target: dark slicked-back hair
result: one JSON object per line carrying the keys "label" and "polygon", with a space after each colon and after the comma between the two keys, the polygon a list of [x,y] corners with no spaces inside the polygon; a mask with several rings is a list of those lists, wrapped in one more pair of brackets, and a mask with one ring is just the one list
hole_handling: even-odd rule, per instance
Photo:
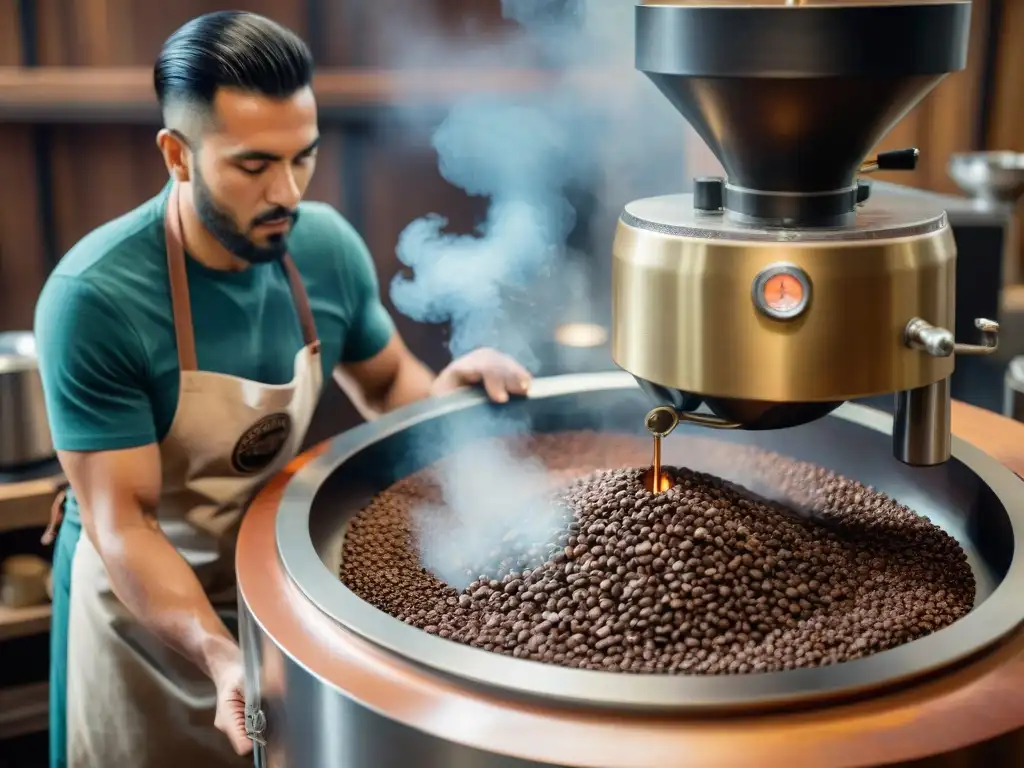
{"label": "dark slicked-back hair", "polygon": [[154,67],[155,93],[166,116],[168,108],[180,103],[206,111],[211,110],[215,95],[220,88],[233,88],[277,98],[286,98],[311,83],[314,66],[311,53],[305,42],[290,30],[263,16],[242,11],[223,11],[204,15],[187,22],[167,39]]}

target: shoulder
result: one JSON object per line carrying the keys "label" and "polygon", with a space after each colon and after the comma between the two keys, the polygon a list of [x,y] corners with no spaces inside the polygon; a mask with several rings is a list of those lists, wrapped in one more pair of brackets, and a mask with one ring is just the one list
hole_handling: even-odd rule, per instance
{"label": "shoulder", "polygon": [[162,217],[153,200],[88,233],[61,259],[47,280],[37,302],[35,316],[36,333],[47,337],[53,345],[65,348],[73,344],[98,343],[134,346],[136,327],[134,314],[152,312],[167,298],[166,273],[163,257]]}
{"label": "shoulder", "polygon": [[292,255],[308,289],[313,307],[339,318],[341,330],[337,335],[343,339],[337,358],[342,363],[357,363],[368,359],[379,353],[392,337],[395,328],[380,299],[378,281],[373,261],[366,245],[353,226],[338,212],[330,206],[322,203],[306,203],[300,210],[300,218],[289,244]]}
{"label": "shoulder", "polygon": [[346,297],[351,299],[363,294],[368,288],[375,293],[377,289],[377,278],[374,263],[365,242],[350,222],[339,212],[328,204],[320,202],[303,202],[300,208],[299,220],[290,240],[290,250],[300,272],[306,279],[331,277]]}
{"label": "shoulder", "polygon": [[100,282],[115,280],[120,277],[128,277],[142,270],[157,257],[162,257],[164,246],[162,202],[160,197],[150,200],[133,210],[94,229],[79,240],[58,263],[52,274],[65,278],[83,277]]}
{"label": "shoulder", "polygon": [[37,302],[35,310],[34,330],[41,358],[63,369],[70,360],[88,358],[103,365],[105,358],[116,357],[121,363],[129,362],[140,371],[145,365],[145,348],[138,333],[130,308],[109,284],[86,277],[53,274],[47,282]]}
{"label": "shoulder", "polygon": [[348,220],[332,206],[324,202],[312,201],[303,201],[299,208],[299,219],[293,236],[298,238],[313,239],[320,239],[341,248],[354,246],[365,247],[362,238]]}

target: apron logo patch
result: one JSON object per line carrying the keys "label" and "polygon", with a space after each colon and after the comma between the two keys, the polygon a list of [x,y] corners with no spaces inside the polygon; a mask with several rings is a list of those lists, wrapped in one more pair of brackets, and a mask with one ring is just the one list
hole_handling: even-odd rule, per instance
{"label": "apron logo patch", "polygon": [[280,453],[291,433],[292,425],[290,416],[286,413],[278,413],[264,417],[246,431],[235,446],[232,456],[232,464],[236,471],[247,474],[260,472],[270,465]]}

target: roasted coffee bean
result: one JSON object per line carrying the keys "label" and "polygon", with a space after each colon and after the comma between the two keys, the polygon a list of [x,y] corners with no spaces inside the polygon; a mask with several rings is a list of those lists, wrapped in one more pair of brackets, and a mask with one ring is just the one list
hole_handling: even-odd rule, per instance
{"label": "roasted coffee bean", "polygon": [[[621,435],[562,433],[509,441],[518,454],[533,456],[547,464],[565,519],[547,542],[529,541],[513,530],[485,562],[459,564],[475,581],[462,592],[449,587],[421,566],[412,514],[425,503],[444,511],[438,476],[444,462],[397,482],[352,519],[344,544],[340,579],[361,598],[413,626],[440,637],[498,653],[570,667],[634,673],[745,674],[840,663],[912,641],[956,621],[973,607],[975,582],[962,547],[944,531],[884,494],[824,469],[753,448],[688,437],[680,438],[699,470],[664,467],[677,484],[664,494],[652,495],[641,484],[650,449],[648,441]],[[742,480],[741,486],[708,472]]]}

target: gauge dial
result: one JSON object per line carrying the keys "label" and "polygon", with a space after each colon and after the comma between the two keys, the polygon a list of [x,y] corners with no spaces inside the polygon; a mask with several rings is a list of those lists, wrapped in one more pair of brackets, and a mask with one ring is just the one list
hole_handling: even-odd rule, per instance
{"label": "gauge dial", "polygon": [[762,290],[763,298],[766,305],[777,312],[784,313],[790,312],[797,308],[803,299],[803,286],[795,277],[784,273],[771,275],[765,283]]}
{"label": "gauge dial", "polygon": [[807,306],[810,292],[810,282],[806,274],[797,267],[788,265],[775,265],[764,270],[756,277],[753,289],[753,296],[755,304],[763,313],[775,319],[792,319],[801,314]]}

